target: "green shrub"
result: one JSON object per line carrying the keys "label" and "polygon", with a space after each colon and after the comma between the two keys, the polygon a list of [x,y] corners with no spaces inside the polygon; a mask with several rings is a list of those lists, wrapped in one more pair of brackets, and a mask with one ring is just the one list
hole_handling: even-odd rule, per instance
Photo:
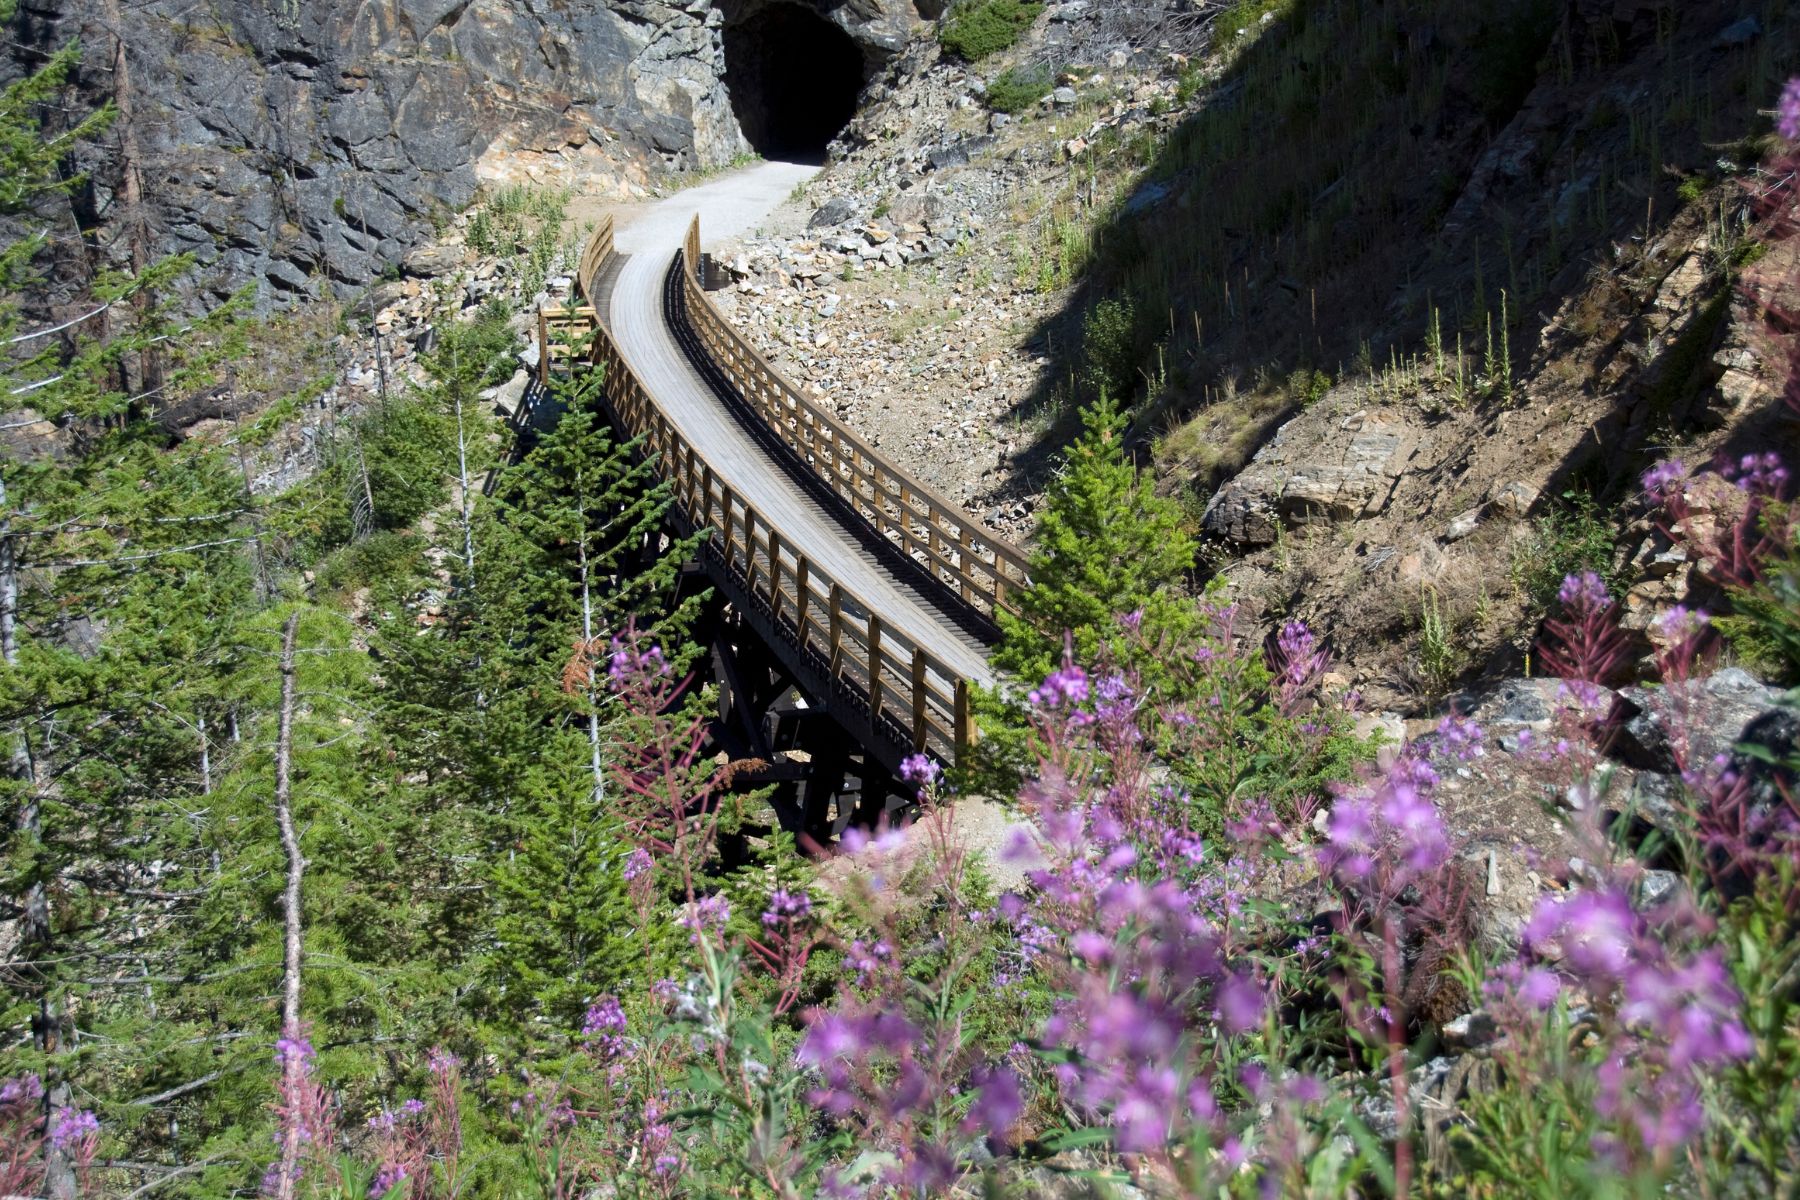
{"label": "green shrub", "polygon": [[1047,66],[1027,69],[1011,68],[999,75],[987,87],[986,102],[994,111],[1014,115],[1030,108],[1050,92],[1055,78]]}
{"label": "green shrub", "polygon": [[1738,656],[1760,672],[1785,684],[1800,683],[1800,546],[1789,552],[1789,560],[1754,587],[1731,589],[1733,613],[1716,620]]}
{"label": "green shrub", "polygon": [[363,540],[342,548],[331,555],[317,569],[316,586],[321,593],[347,593],[379,581],[388,582],[400,581],[409,584],[425,571],[424,540],[413,534],[390,530],[378,530]]}
{"label": "green shrub", "polygon": [[1042,3],[1019,0],[982,0],[960,6],[939,32],[940,46],[969,63],[977,62],[1014,45],[1043,10]]}
{"label": "green shrub", "polygon": [[1614,596],[1622,593],[1623,572],[1613,566],[1616,540],[1614,523],[1593,498],[1582,492],[1565,492],[1563,503],[1534,522],[1531,535],[1514,554],[1514,579],[1537,615],[1549,611],[1566,576],[1590,570],[1601,576]]}
{"label": "green shrub", "polygon": [[1329,392],[1333,382],[1329,373],[1303,367],[1297,369],[1288,376],[1287,389],[1292,400],[1308,408],[1316,403]]}

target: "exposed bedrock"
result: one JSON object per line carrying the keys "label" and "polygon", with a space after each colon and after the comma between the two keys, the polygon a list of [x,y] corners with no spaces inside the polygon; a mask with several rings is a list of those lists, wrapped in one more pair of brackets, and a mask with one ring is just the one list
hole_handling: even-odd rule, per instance
{"label": "exposed bedrock", "polygon": [[[41,60],[41,50],[79,37],[84,51],[80,82],[92,103],[124,99],[132,120],[114,127],[83,163],[94,179],[78,217],[104,228],[120,222],[123,164],[130,157],[142,182],[150,253],[192,252],[202,261],[204,289],[219,295],[256,280],[265,308],[303,295],[355,294],[429,236],[434,217],[468,204],[484,176],[535,174],[599,190],[643,182],[658,167],[715,166],[745,152],[818,155],[854,113],[861,88],[906,44],[920,15],[911,0],[693,0],[685,5],[646,0],[248,0],[242,3],[142,0],[29,0],[9,36],[0,81]],[[126,71],[112,69],[122,40]]]}

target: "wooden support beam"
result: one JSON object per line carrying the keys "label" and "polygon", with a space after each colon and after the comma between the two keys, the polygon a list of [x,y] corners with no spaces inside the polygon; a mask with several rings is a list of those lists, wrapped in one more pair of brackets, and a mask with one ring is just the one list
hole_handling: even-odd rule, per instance
{"label": "wooden support beam", "polygon": [[721,498],[725,559],[727,570],[731,569],[735,561],[733,535],[734,518],[733,509],[733,495],[730,488],[721,488]]}
{"label": "wooden support beam", "polygon": [[809,639],[808,623],[810,594],[810,561],[803,555],[797,555],[796,576],[796,622],[802,654],[808,649]]}
{"label": "wooden support beam", "polygon": [[780,624],[783,600],[781,588],[780,534],[771,526],[769,532],[769,572],[771,603],[771,613],[778,629]]}
{"label": "wooden support beam", "polygon": [[743,526],[743,531],[746,553],[746,589],[753,597],[756,593],[756,578],[757,574],[755,529],[756,513],[746,502]]}

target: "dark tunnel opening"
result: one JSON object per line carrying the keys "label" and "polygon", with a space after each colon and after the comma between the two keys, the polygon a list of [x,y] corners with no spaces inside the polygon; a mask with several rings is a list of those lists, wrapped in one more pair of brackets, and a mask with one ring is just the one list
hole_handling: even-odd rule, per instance
{"label": "dark tunnel opening", "polygon": [[728,20],[723,30],[725,81],[738,123],[754,149],[766,159],[823,163],[827,147],[855,114],[860,93],[866,79],[863,53],[848,33],[813,10],[789,2],[757,7]]}

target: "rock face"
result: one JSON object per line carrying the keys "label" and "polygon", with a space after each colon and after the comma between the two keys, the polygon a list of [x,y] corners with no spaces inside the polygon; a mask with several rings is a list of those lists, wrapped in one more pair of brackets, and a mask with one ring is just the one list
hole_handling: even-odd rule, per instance
{"label": "rock face", "polygon": [[[724,50],[727,13],[707,1],[612,0],[575,4],[536,0],[265,0],[199,9],[177,0],[75,0],[24,12],[9,36],[12,58],[0,58],[0,83],[41,60],[41,49],[80,39],[88,103],[114,102],[127,114],[86,157],[94,185],[79,215],[87,225],[133,224],[143,254],[194,253],[204,265],[203,286],[217,295],[258,280],[264,308],[304,295],[356,293],[421,243],[435,221],[470,202],[481,180],[525,173],[597,189],[645,183],[650,168],[718,165],[751,148],[733,108]],[[909,0],[782,5],[844,37],[863,81],[905,41],[916,16]],[[121,183],[129,170],[143,181],[141,222],[128,213]],[[755,21],[767,0],[741,0],[728,6],[736,21]],[[112,63],[122,43],[125,71],[90,69]]]}
{"label": "rock face", "polygon": [[1261,545],[1274,541],[1278,524],[1294,525],[1351,520],[1378,515],[1385,508],[1411,443],[1407,425],[1359,410],[1327,429],[1302,417],[1289,422],[1256,455],[1248,467],[1215,495],[1203,515],[1203,527],[1211,534],[1242,544]]}

